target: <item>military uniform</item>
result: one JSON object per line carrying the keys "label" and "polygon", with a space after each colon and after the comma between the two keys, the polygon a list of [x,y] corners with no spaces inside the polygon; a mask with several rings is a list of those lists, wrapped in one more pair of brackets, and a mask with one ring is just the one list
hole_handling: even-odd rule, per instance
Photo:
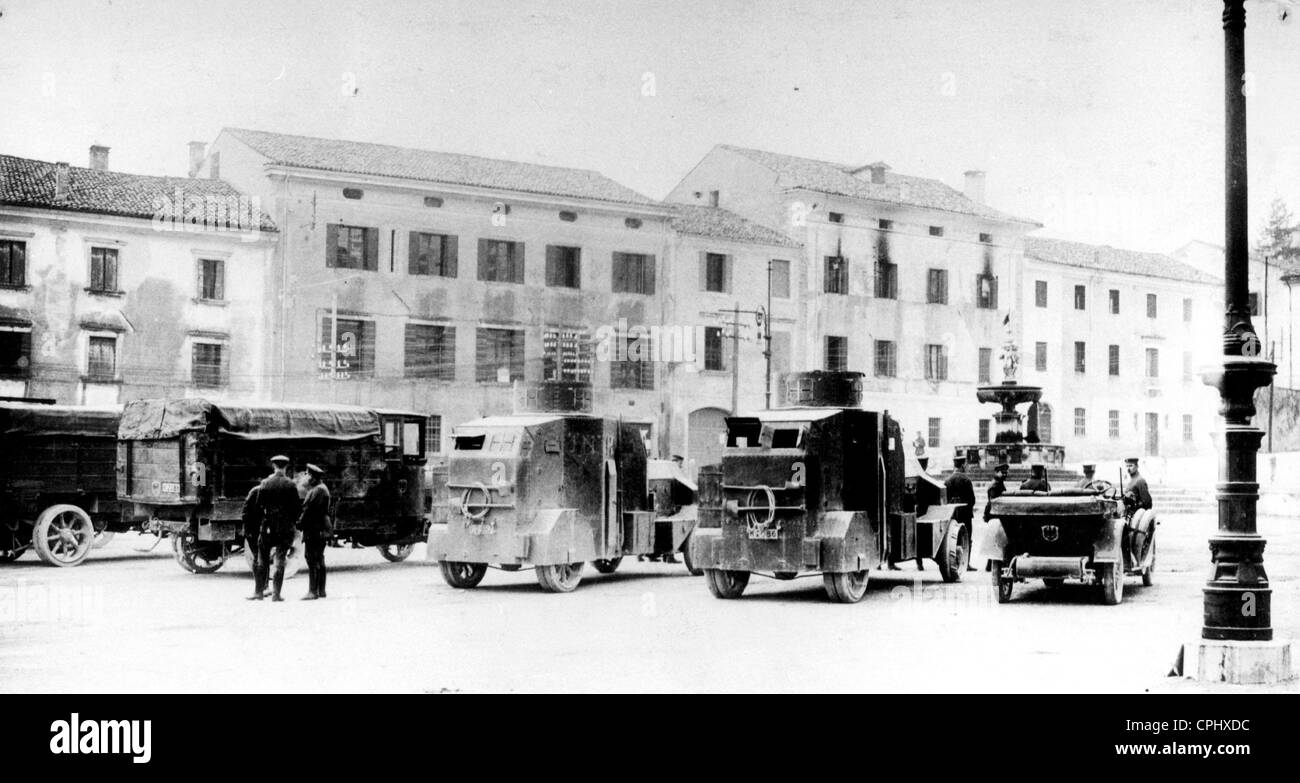
{"label": "military uniform", "polygon": [[1006,488],[1003,477],[996,474],[994,479],[987,491],[987,500],[984,512],[984,519],[987,523],[991,518],[991,502],[1006,492]]}
{"label": "military uniform", "polygon": [[1130,533],[1130,552],[1134,565],[1140,564],[1146,551],[1146,543],[1150,533],[1151,522],[1154,518],[1153,509],[1153,501],[1146,481],[1136,470],[1137,460],[1130,458],[1125,462],[1133,465],[1134,469],[1124,487],[1124,500],[1130,515],[1126,526]]}
{"label": "military uniform", "polygon": [[260,539],[261,513],[259,496],[260,492],[260,484],[251,489],[245,499],[241,516],[246,549],[251,554],[254,566],[255,584],[258,571],[259,543]]}
{"label": "military uniform", "polygon": [[282,600],[280,595],[283,583],[286,562],[293,544],[295,533],[294,526],[300,510],[301,502],[296,484],[284,474],[276,473],[263,480],[257,488],[261,518],[259,545],[255,579],[255,597],[260,597],[265,590],[269,575],[272,583],[273,600]]}
{"label": "military uniform", "polygon": [[974,539],[973,520],[973,510],[976,499],[973,485],[968,476],[961,469],[956,469],[944,480],[948,503],[958,503],[957,516],[958,521],[966,527],[968,535],[967,542],[967,554],[969,558]]}
{"label": "military uniform", "polygon": [[1041,464],[1033,466],[1033,475],[1021,484],[1020,489],[1023,491],[1032,491],[1051,492],[1051,487],[1047,479],[1045,469]]}
{"label": "military uniform", "polygon": [[303,532],[304,553],[309,572],[309,589],[306,598],[326,598],[326,569],[324,551],[331,532],[331,526],[329,517],[330,495],[328,488],[320,481],[321,473],[319,467],[307,466],[316,482],[309,489],[303,501],[297,527]]}

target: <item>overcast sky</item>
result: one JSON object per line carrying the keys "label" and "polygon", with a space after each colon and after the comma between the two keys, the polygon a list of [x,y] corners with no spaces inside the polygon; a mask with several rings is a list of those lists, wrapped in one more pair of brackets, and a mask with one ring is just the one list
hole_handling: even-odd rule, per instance
{"label": "overcast sky", "polygon": [[[991,205],[1045,223],[1040,234],[1146,250],[1169,251],[1194,238],[1222,244],[1222,33],[1218,0],[830,0],[451,2],[291,2],[283,0],[0,0],[0,153],[85,164],[90,143],[110,144],[112,168],[142,173],[185,174],[188,140],[212,140],[224,125],[360,140],[596,169],[645,194],[660,199],[714,144],[727,143],[847,163],[884,160],[901,173],[932,177],[960,187],[965,169],[984,168]],[[1300,20],[1281,22],[1272,2],[1248,2],[1247,57],[1250,82],[1251,222],[1256,234],[1271,199],[1281,195],[1300,214]]]}

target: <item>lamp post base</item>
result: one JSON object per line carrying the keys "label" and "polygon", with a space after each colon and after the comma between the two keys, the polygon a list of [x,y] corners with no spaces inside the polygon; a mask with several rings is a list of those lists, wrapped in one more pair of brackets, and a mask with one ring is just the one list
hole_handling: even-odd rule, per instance
{"label": "lamp post base", "polygon": [[1179,655],[1180,662],[1186,662],[1185,671],[1170,672],[1202,682],[1241,685],[1271,685],[1293,681],[1299,676],[1295,669],[1294,644],[1288,640],[1259,641],[1199,640],[1185,645]]}

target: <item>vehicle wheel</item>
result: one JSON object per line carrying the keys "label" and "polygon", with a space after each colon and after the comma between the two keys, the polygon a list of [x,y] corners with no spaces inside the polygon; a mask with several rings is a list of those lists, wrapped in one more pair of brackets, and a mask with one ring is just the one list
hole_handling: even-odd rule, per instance
{"label": "vehicle wheel", "polygon": [[475,587],[482,581],[487,569],[487,564],[447,561],[440,561],[439,565],[443,578],[448,585],[455,588],[466,589]]}
{"label": "vehicle wheel", "polygon": [[840,603],[855,603],[861,600],[866,594],[868,578],[868,571],[858,571],[859,572],[823,573],[823,579],[825,591],[831,600]]}
{"label": "vehicle wheel", "polygon": [[537,566],[536,571],[538,583],[545,591],[557,593],[567,593],[575,590],[582,579],[583,563]]}
{"label": "vehicle wheel", "polygon": [[414,543],[408,543],[406,544],[389,544],[379,545],[377,548],[382,556],[390,562],[401,562],[407,559],[413,551]]}
{"label": "vehicle wheel", "polygon": [[600,559],[591,561],[596,571],[602,574],[612,574],[617,570],[623,559],[622,557],[608,559]]}
{"label": "vehicle wheel", "polygon": [[969,561],[969,536],[966,526],[954,520],[949,525],[947,534],[941,544],[936,557],[940,572],[944,582],[951,583],[960,581],[966,571]]}
{"label": "vehicle wheel", "polygon": [[1143,586],[1148,587],[1152,586],[1154,582],[1154,571],[1156,564],[1156,546],[1154,540],[1150,543],[1151,553],[1151,561],[1149,565],[1142,573],[1142,582]]}
{"label": "vehicle wheel", "polygon": [[1062,587],[1064,584],[1064,578],[1057,578],[1044,578],[1044,584],[1049,588],[1054,589]]}
{"label": "vehicle wheel", "polygon": [[732,599],[739,598],[743,593],[750,579],[750,573],[745,571],[714,569],[705,569],[704,574],[711,593],[719,599]]}
{"label": "vehicle wheel", "polygon": [[996,560],[990,560],[990,569],[994,586],[997,594],[997,602],[1000,604],[1008,603],[1011,599],[1014,583],[1012,579],[1004,578],[1001,574],[1003,565],[1002,561]]}
{"label": "vehicle wheel", "polygon": [[210,574],[221,568],[226,559],[226,553],[223,545],[219,542],[199,542],[192,532],[172,534],[173,554],[178,564],[185,570],[193,574]]}
{"label": "vehicle wheel", "polygon": [[1121,565],[1112,563],[1099,565],[1103,601],[1105,605],[1117,605],[1122,602],[1124,585],[1124,571]]}
{"label": "vehicle wheel", "polygon": [[98,549],[102,548],[111,542],[115,536],[115,531],[102,530],[96,532],[93,540],[92,549]]}
{"label": "vehicle wheel", "polygon": [[695,566],[689,552],[690,544],[690,536],[684,541],[680,550],[683,556],[683,561],[689,573],[693,576],[703,576],[704,570]]}
{"label": "vehicle wheel", "polygon": [[94,533],[93,523],[85,511],[75,505],[59,504],[50,507],[41,512],[34,527],[33,544],[39,557],[47,563],[62,567],[76,566],[83,562],[93,546]]}

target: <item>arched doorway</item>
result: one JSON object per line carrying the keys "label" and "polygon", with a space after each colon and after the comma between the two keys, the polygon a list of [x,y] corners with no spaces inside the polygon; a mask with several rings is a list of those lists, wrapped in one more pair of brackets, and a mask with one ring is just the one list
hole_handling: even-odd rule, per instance
{"label": "arched doorway", "polygon": [[693,461],[696,469],[708,465],[720,463],[723,450],[726,428],[725,420],[727,412],[718,408],[703,408],[689,413],[688,425],[687,459]]}

